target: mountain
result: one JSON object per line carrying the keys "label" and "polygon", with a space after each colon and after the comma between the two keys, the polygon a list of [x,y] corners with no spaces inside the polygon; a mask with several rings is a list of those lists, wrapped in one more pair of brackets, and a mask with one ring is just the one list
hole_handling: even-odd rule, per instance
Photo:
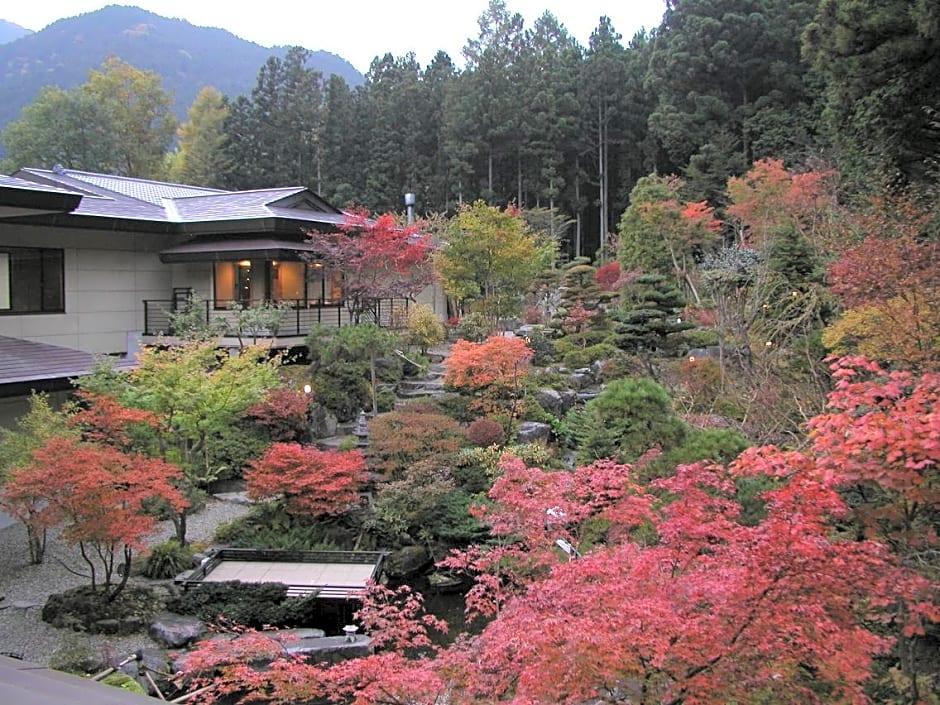
{"label": "mountain", "polygon": [[5,44],[28,35],[33,32],[16,24],[5,20],[0,20],[0,44]]}
{"label": "mountain", "polygon": [[[41,87],[52,84],[68,89],[86,82],[90,70],[99,68],[107,57],[113,55],[138,68],[156,72],[163,77],[163,86],[175,96],[175,112],[182,121],[187,109],[202,86],[212,85],[228,96],[248,95],[255,86],[259,69],[271,55],[283,58],[289,47],[267,48],[239,38],[223,29],[195,26],[183,20],[166,18],[135,7],[111,5],[96,11],[57,21],[42,30],[0,45],[0,131],[8,123],[18,118],[23,107],[33,102]],[[307,64],[325,75],[338,74],[351,86],[360,85],[365,79],[348,61],[332,53],[312,50]],[[5,23],[0,28],[16,25]]]}

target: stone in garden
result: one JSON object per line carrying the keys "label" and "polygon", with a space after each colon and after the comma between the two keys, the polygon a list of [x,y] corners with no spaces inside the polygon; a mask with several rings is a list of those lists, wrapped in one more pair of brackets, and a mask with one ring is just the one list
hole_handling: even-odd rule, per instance
{"label": "stone in garden", "polygon": [[559,391],[552,389],[540,389],[533,394],[535,401],[547,412],[557,416],[563,414],[566,410],[563,405],[562,395]]}
{"label": "stone in garden", "polygon": [[550,439],[551,433],[551,426],[545,423],[528,421],[520,424],[517,434],[517,442],[521,444],[524,443],[533,443],[542,441],[546,442]]}
{"label": "stone in garden", "polygon": [[150,636],[159,643],[171,648],[180,648],[197,639],[205,629],[205,624],[200,620],[193,617],[179,615],[168,612],[161,612],[155,616],[149,630]]}
{"label": "stone in garden", "polygon": [[594,379],[589,370],[584,371],[577,371],[571,374],[568,378],[568,382],[571,387],[577,390],[585,389],[594,383]]}
{"label": "stone in garden", "polygon": [[336,417],[319,404],[315,404],[311,406],[310,417],[310,429],[311,437],[316,439],[332,437],[337,433],[337,429],[338,423]]}
{"label": "stone in garden", "polygon": [[398,578],[411,576],[417,574],[431,563],[431,559],[426,549],[422,546],[406,546],[391,553],[387,558],[385,564],[385,571],[389,577]]}

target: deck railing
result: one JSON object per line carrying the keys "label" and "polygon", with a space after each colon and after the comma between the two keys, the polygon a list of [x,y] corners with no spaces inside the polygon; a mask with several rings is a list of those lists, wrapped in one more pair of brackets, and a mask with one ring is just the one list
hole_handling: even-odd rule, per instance
{"label": "deck railing", "polygon": [[[208,326],[218,326],[224,335],[234,337],[265,339],[276,337],[305,337],[315,326],[340,327],[355,323],[354,312],[341,301],[317,300],[286,300],[277,302],[280,322],[274,329],[239,325],[241,309],[230,306],[231,302],[221,302],[220,306],[213,301],[184,302],[169,299],[165,300],[144,300],[144,336],[164,336],[173,337],[178,333],[174,329],[174,315],[188,310],[187,306],[199,305],[202,310],[200,318]],[[373,322],[385,328],[400,329],[405,327],[409,303],[407,299],[377,299],[360,314],[359,322]],[[259,306],[268,302],[253,302],[250,306]]]}

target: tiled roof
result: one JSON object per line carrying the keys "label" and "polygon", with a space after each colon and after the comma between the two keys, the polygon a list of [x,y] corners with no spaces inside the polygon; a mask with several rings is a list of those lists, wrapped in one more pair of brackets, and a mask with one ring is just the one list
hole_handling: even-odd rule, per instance
{"label": "tiled roof", "polygon": [[0,187],[25,189],[32,191],[39,191],[66,194],[75,194],[76,192],[67,189],[10,176],[0,175]]}
{"label": "tiled roof", "polygon": [[81,203],[71,214],[77,216],[145,221],[171,228],[173,224],[218,223],[229,221],[280,219],[304,222],[338,224],[343,223],[344,215],[317,195],[302,187],[291,187],[242,191],[229,191],[72,170],[57,167],[52,170],[26,168],[17,172],[17,182],[33,183],[42,188],[65,189],[84,194]]}
{"label": "tiled roof", "polygon": [[53,670],[34,663],[0,655],[0,702],[21,705],[55,705],[66,703],[73,705],[145,705],[155,699],[75,675]]}
{"label": "tiled roof", "polygon": [[164,198],[180,198],[190,196],[200,196],[227,193],[221,190],[171,183],[94,173],[68,170],[63,174],[76,181],[131,198],[149,203],[161,207]]}
{"label": "tiled roof", "polygon": [[173,199],[172,206],[176,209],[176,222],[195,222],[266,217],[275,217],[312,222],[342,223],[344,218],[342,214],[327,211],[285,207],[274,205],[291,196],[305,193],[306,189],[299,187],[221,193],[205,196],[198,196]]}
{"label": "tiled roof", "polygon": [[[0,336],[0,384],[9,384],[42,380],[66,379],[86,374],[94,369],[100,358],[89,353],[73,349],[4,336]],[[132,368],[137,363],[126,360],[117,360],[115,366],[121,368]]]}

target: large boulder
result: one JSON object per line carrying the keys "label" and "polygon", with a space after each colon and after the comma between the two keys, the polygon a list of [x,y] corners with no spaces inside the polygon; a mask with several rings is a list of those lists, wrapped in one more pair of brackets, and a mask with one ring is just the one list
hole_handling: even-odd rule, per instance
{"label": "large boulder", "polygon": [[571,373],[568,377],[568,383],[574,390],[582,390],[596,383],[594,377],[589,368],[584,368]]}
{"label": "large boulder", "polygon": [[385,571],[388,576],[394,578],[406,578],[421,573],[433,560],[424,546],[405,546],[389,554],[385,562]]}
{"label": "large boulder", "polygon": [[551,426],[545,423],[528,421],[520,424],[519,428],[516,435],[518,443],[548,442],[551,435]]}
{"label": "large boulder", "polygon": [[180,648],[189,644],[199,638],[206,628],[204,622],[194,617],[180,615],[169,612],[161,612],[156,615],[149,629],[150,636],[159,643],[169,648]]}
{"label": "large boulder", "polygon": [[337,418],[323,406],[319,404],[312,404],[310,411],[310,429],[311,437],[315,439],[328,438],[336,435],[338,424]]}
{"label": "large boulder", "polygon": [[539,390],[534,393],[534,398],[543,409],[554,416],[563,416],[577,401],[577,393],[570,389],[558,390],[548,388]]}

